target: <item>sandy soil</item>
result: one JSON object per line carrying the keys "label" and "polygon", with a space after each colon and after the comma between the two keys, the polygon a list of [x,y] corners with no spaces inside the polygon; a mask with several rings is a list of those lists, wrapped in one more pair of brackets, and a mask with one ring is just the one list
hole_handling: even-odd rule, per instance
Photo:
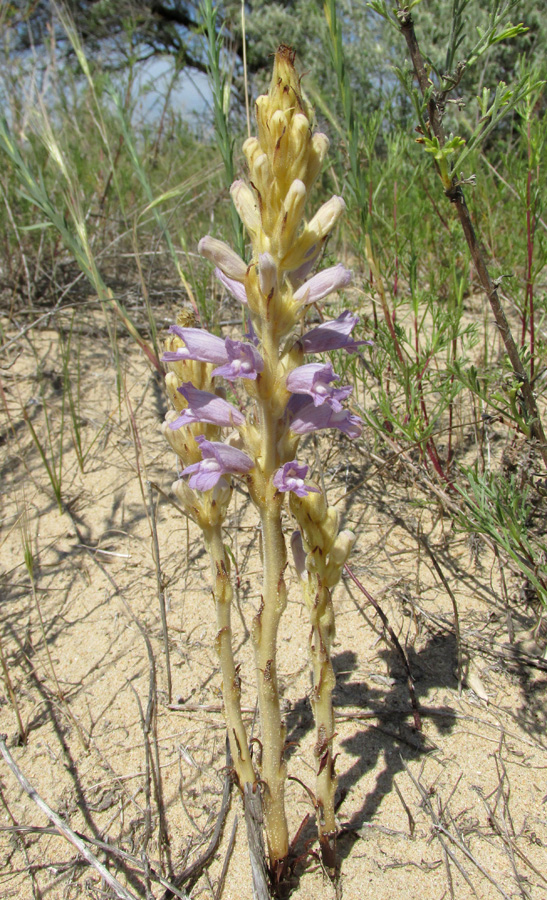
{"label": "sandy soil", "polygon": [[[63,514],[58,511],[44,467],[20,412],[24,404],[37,432],[44,437],[44,414],[32,348],[22,340],[3,357],[2,492],[2,646],[28,735],[27,746],[18,746],[16,720],[4,685],[0,697],[0,727],[14,760],[43,799],[78,833],[114,844],[131,858],[108,861],[109,870],[138,897],[162,897],[163,889],[152,876],[148,896],[142,859],[168,879],[196,859],[208,843],[220,809],[225,775],[225,746],[208,563],[196,532],[155,490],[152,512],[146,486],[147,479],[168,493],[176,465],[158,430],[164,400],[152,375],[130,344],[120,340],[124,381],[119,392],[106,336],[83,336],[81,347],[83,441],[90,449],[83,474],[78,467],[68,415],[64,419]],[[506,613],[495,562],[484,548],[478,554],[398,461],[393,462],[366,436],[358,454],[342,436],[318,444],[330,497],[360,536],[351,561],[354,572],[381,605],[410,659],[424,730],[414,728],[405,673],[372,606],[348,577],[336,589],[337,638],[335,648],[341,878],[336,886],[325,877],[317,857],[313,821],[304,830],[297,848],[301,857],[290,883],[295,900],[424,898],[547,898],[546,670],[532,664],[541,649],[528,634],[536,619],[519,598],[520,581],[505,570],[519,644],[516,661],[507,655]],[[39,831],[50,824],[2,761],[0,771],[0,898],[61,900],[113,897],[95,869],[81,863],[76,850],[57,834]],[[280,632],[279,663],[289,737],[289,772],[313,788],[313,729],[307,649],[307,614],[295,585]],[[225,535],[240,569],[234,623],[249,726],[257,733],[252,655],[247,628],[258,600],[260,569],[255,515],[238,493]],[[191,896],[250,900],[252,893],[241,800],[234,788],[218,851],[191,891]],[[54,435],[61,427],[57,332],[43,328],[33,340],[44,373],[45,395]],[[173,693],[168,705],[166,669],[150,523],[156,515],[168,617]],[[451,600],[419,539],[426,536],[455,596],[460,614],[467,678],[460,696]],[[287,795],[291,833],[313,809],[307,794],[297,782],[289,781]],[[25,541],[34,556],[34,592],[24,561]],[[38,607],[43,617],[47,646],[63,697],[58,696],[40,625]],[[157,686],[156,714],[148,716],[153,668]],[[226,864],[224,888],[218,882]]]}

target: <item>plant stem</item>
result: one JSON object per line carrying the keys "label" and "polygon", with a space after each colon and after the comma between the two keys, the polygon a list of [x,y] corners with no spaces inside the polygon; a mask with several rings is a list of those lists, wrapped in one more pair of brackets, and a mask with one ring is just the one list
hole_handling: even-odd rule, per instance
{"label": "plant stem", "polygon": [[229,562],[223,542],[221,524],[217,523],[202,532],[210,556],[214,586],[213,591],[218,629],[215,644],[220,661],[224,707],[231,753],[241,790],[243,791],[246,783],[254,784],[256,779],[250,755],[246,730],[242,718],[240,702],[241,690],[241,681],[234,660],[232,647],[231,606],[233,595],[230,577]]}
{"label": "plant stem", "polygon": [[336,830],[334,803],[337,781],[334,771],[334,761],[332,748],[334,733],[334,715],[332,703],[332,695],[335,685],[335,676],[332,664],[330,651],[335,632],[334,614],[330,590],[319,582],[314,604],[310,611],[311,630],[310,637],[310,651],[313,673],[313,684],[312,705],[316,726],[316,741],[314,752],[318,765],[316,788],[316,795],[318,803],[318,825],[323,861],[328,868],[336,868],[335,836]]}
{"label": "plant stem", "polygon": [[262,528],[263,562],[264,567],[262,605],[253,623],[253,637],[258,678],[258,698],[262,731],[262,755],[261,776],[267,785],[264,796],[264,810],[270,862],[273,866],[283,862],[288,852],[288,831],[284,807],[284,789],[287,772],[284,760],[285,726],[281,716],[277,676],[276,645],[279,622],[288,602],[283,574],[287,564],[286,550],[281,519],[281,509],[282,499],[272,498],[270,503],[261,504],[259,508]]}

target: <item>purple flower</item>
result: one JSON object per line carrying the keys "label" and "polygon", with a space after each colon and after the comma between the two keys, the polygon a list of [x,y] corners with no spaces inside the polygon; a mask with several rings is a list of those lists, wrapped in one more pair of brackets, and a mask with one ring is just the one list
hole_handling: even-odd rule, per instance
{"label": "purple flower", "polygon": [[255,380],[258,373],[262,372],[264,367],[264,363],[260,354],[253,345],[239,341],[226,338],[225,343],[225,349],[227,360],[225,364],[213,370],[212,375],[217,377],[221,376],[231,381],[237,378],[246,378]]}
{"label": "purple flower", "polygon": [[281,492],[292,491],[298,496],[303,497],[307,496],[310,492],[320,493],[320,489],[312,485],[306,485],[304,481],[309,468],[307,465],[300,465],[294,460],[286,463],[275,472],[272,481],[277,490]]}
{"label": "purple flower", "polygon": [[213,335],[203,329],[181,327],[173,324],[169,330],[178,336],[186,345],[182,348],[164,353],[162,360],[168,362],[189,359],[215,364],[220,367],[213,370],[213,376],[222,376],[229,380],[233,380],[238,377],[256,379],[258,373],[263,370],[264,364],[261,356],[252,344],[233,340],[229,338],[224,339]]}
{"label": "purple flower", "polygon": [[352,386],[346,386],[336,389],[329,384],[334,381],[340,377],[335,374],[331,362],[325,364],[317,363],[306,364],[297,368],[290,373],[286,380],[287,389],[294,394],[308,394],[312,397],[314,406],[319,406],[324,403],[329,404],[333,410],[338,411],[342,409],[341,401],[346,400],[352,391]]}
{"label": "purple flower", "polygon": [[289,402],[288,410],[295,413],[290,424],[290,429],[295,433],[301,435],[327,428],[336,428],[352,439],[358,437],[362,430],[362,420],[347,409],[336,411],[327,403],[317,407],[312,403],[301,405],[297,401],[294,405],[290,402],[301,395],[295,395]]}
{"label": "purple flower", "polygon": [[175,421],[169,423],[169,429],[176,430],[181,427],[196,423],[207,423],[225,427],[240,426],[245,422],[245,418],[241,412],[230,403],[214,394],[197,389],[189,381],[178,387],[178,392],[184,396],[188,403],[188,407],[184,409]]}
{"label": "purple flower", "polygon": [[165,352],[162,357],[163,361],[169,362],[190,359],[219,365],[227,361],[227,354],[224,339],[213,335],[205,330],[197,328],[182,327],[177,325],[171,325],[169,331],[178,336],[186,345],[174,351]]}
{"label": "purple flower", "polygon": [[352,273],[341,264],[328,268],[316,274],[302,285],[294,294],[294,299],[303,306],[317,302],[323,299],[331,293],[347,286],[351,281],[352,277]]}
{"label": "purple flower", "polygon": [[302,348],[305,353],[313,353],[344,349],[349,352],[356,352],[362,345],[371,343],[363,340],[355,341],[350,337],[351,332],[359,320],[357,316],[352,315],[350,311],[346,309],[337,319],[327,321],[303,335],[297,342]]}
{"label": "purple flower", "polygon": [[201,491],[211,490],[225,474],[246,474],[254,467],[254,463],[247,454],[224,443],[208,441],[203,435],[198,435],[196,441],[200,447],[202,454],[202,460],[185,468],[182,473],[183,476],[189,476],[189,486],[193,489]]}
{"label": "purple flower", "polygon": [[245,305],[248,303],[244,284],[243,284],[236,280],[225,275],[221,269],[217,267],[214,271],[215,276],[223,285],[233,297],[241,303]]}

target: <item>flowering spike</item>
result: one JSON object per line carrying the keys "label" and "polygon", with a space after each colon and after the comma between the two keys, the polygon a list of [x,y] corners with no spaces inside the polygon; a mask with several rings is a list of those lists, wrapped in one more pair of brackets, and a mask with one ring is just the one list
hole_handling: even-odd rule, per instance
{"label": "flowering spike", "polygon": [[[335,772],[332,746],[334,726],[331,697],[335,679],[330,656],[335,629],[331,590],[339,579],[354,537],[340,530],[339,516],[318,486],[306,482],[309,466],[295,459],[301,435],[332,427],[355,439],[361,432],[361,419],[343,406],[352,392],[350,385],[334,386],[338,379],[330,362],[303,363],[304,355],[340,349],[355,353],[365,342],[351,337],[358,319],[349,311],[298,336],[309,306],[348,286],[352,275],[341,263],[311,275],[329,236],[346,207],[342,197],[333,196],[306,220],[310,189],[320,172],[329,146],[325,134],[313,133],[312,116],[294,66],[294,52],[283,44],[277,51],[269,92],[256,101],[257,136],[247,139],[243,147],[249,170],[249,180],[236,180],[231,188],[234,205],[250,237],[249,265],[226,244],[208,235],[200,240],[198,251],[215,265],[215,276],[245,309],[247,340],[212,335],[184,321],[170,329],[164,359],[170,369],[165,382],[174,408],[166,418],[163,433],[181,460],[182,476],[175,489],[188,514],[200,525],[211,557],[217,625],[216,649],[219,654],[228,733],[240,788],[256,779],[241,714],[239,679],[233,656],[230,625],[231,582],[222,529],[231,494],[231,475],[242,475],[260,517],[263,575],[261,608],[255,617],[252,632],[263,746],[257,772],[265,787],[262,796],[272,876],[282,873],[289,846],[283,798],[287,768],[284,758],[285,730],[281,714],[276,645],[279,622],[287,602],[286,574],[287,566],[283,508],[288,502],[300,528],[292,543],[305,602],[310,611],[310,652],[313,674],[312,704],[316,723],[316,751],[318,827],[325,860],[331,866],[333,856]],[[221,396],[215,385],[219,376],[231,381],[239,398],[247,397],[247,415]],[[222,429],[234,430],[239,444],[234,445],[234,434],[222,440]]]}

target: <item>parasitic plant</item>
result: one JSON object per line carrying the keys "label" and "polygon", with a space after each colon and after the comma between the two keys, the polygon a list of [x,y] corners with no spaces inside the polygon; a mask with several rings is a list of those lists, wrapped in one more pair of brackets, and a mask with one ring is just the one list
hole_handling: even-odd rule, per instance
{"label": "parasitic plant", "polygon": [[[198,251],[216,265],[216,277],[243,307],[248,327],[244,340],[223,338],[181,323],[171,326],[164,359],[168,366],[167,387],[174,409],[167,415],[162,432],[181,461],[181,476],[173,487],[178,499],[201,529],[211,558],[217,623],[216,647],[220,660],[226,721],[235,772],[242,791],[247,783],[262,785],[265,826],[271,871],[280,878],[289,849],[284,797],[286,777],[285,728],[280,709],[276,655],[278,627],[287,602],[286,584],[287,552],[282,518],[287,496],[298,528],[291,542],[311,625],[310,648],[313,677],[312,705],[316,723],[315,763],[317,820],[324,861],[331,868],[335,863],[334,772],[332,691],[335,682],[330,653],[335,628],[331,594],[350,552],[355,536],[339,529],[338,515],[316,484],[307,482],[308,466],[296,458],[302,435],[332,427],[355,439],[361,432],[361,420],[345,406],[352,388],[334,385],[338,378],[330,362],[306,361],[331,350],[356,351],[363,342],[351,338],[358,319],[349,310],[306,331],[304,323],[308,307],[350,283],[351,273],[340,264],[311,275],[329,234],[346,207],[342,198],[334,195],[307,222],[303,216],[310,190],[320,172],[329,145],[326,135],[312,131],[311,113],[301,93],[292,51],[283,45],[277,51],[270,90],[256,104],[258,134],[244,142],[250,185],[239,179],[230,187],[234,204],[249,237],[252,250],[249,264],[221,241],[207,235],[200,242]],[[252,627],[261,729],[261,751],[255,770],[241,713],[239,672],[233,656],[230,617],[232,594],[229,559],[222,540],[222,528],[230,500],[232,475],[243,481],[261,521],[263,576],[262,599]],[[223,378],[242,399],[235,405],[224,398]]]}

